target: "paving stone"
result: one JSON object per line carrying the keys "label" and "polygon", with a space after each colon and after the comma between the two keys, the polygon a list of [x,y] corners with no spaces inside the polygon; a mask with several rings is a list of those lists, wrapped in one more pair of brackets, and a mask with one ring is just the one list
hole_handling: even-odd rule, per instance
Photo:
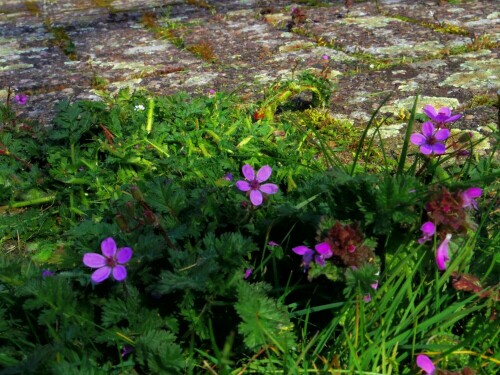
{"label": "paving stone", "polygon": [[[500,85],[499,46],[500,25],[497,0],[477,0],[439,6],[436,0],[388,0],[372,1],[356,1],[348,11],[343,0],[324,0],[325,6],[318,7],[287,0],[198,0],[194,1],[162,0],[40,0],[27,2],[23,0],[0,0],[0,99],[5,98],[7,85],[30,95],[29,104],[20,110],[26,115],[49,123],[55,101],[68,97],[73,100],[80,98],[98,99],[96,92],[103,89],[113,92],[122,87],[145,88],[157,94],[169,94],[181,90],[196,94],[206,94],[208,90],[233,91],[248,99],[259,99],[264,89],[274,81],[291,77],[306,69],[318,72],[326,69],[337,84],[331,103],[332,112],[361,126],[388,93],[393,95],[384,111],[400,111],[418,94],[437,103],[456,99],[457,110],[465,110],[467,114],[459,125],[475,130],[479,122],[484,125],[498,119],[494,107],[478,108],[469,106],[477,95],[494,97]],[[392,129],[384,129],[388,135],[404,131],[395,124]],[[170,30],[170,36],[154,29],[159,26]],[[303,15],[292,17],[292,10]]]}

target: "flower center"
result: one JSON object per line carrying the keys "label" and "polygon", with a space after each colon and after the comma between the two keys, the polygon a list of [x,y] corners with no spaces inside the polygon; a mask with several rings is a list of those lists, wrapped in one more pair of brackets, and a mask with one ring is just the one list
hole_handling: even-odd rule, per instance
{"label": "flower center", "polygon": [[107,257],[107,261],[106,259],[107,266],[111,267],[112,268],[116,266],[116,262],[114,258],[110,257]]}
{"label": "flower center", "polygon": [[259,186],[260,188],[260,183],[256,180],[258,179],[255,179],[249,182],[249,183],[252,190],[258,190]]}

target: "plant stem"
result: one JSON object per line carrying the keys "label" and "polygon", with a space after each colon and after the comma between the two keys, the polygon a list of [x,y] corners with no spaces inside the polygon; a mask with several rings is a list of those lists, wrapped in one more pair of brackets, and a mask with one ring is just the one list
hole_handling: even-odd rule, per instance
{"label": "plant stem", "polygon": [[18,208],[23,207],[40,204],[47,203],[54,201],[56,197],[56,195],[52,195],[50,196],[32,199],[30,200],[12,203],[12,204],[8,206],[11,208]]}

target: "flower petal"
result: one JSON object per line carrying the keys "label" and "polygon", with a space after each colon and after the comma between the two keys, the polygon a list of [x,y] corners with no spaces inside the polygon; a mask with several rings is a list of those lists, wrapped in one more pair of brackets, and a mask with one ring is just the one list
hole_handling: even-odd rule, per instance
{"label": "flower petal", "polygon": [[450,130],[448,129],[441,129],[437,131],[434,137],[435,139],[439,141],[443,141],[450,137]]}
{"label": "flower petal", "polygon": [[422,124],[422,134],[427,138],[431,137],[434,133],[434,124],[433,126],[432,122],[426,122]]}
{"label": "flower petal", "polygon": [[474,199],[482,195],[482,188],[472,187],[462,192],[460,195],[462,199],[462,207],[466,208],[472,206],[476,209],[477,209],[477,203]]}
{"label": "flower petal", "polygon": [[429,221],[426,221],[421,227],[421,231],[426,235],[430,236],[434,235],[435,231],[435,226],[433,222]]}
{"label": "flower petal", "polygon": [[325,242],[321,242],[323,243],[320,243],[315,246],[315,250],[325,258],[328,258],[332,256],[333,254],[333,253],[329,244]]}
{"label": "flower petal", "polygon": [[118,265],[114,267],[112,271],[113,273],[113,278],[117,281],[124,281],[127,276],[127,271],[125,267],[120,265]]}
{"label": "flower petal", "polygon": [[444,154],[446,151],[446,147],[444,144],[440,143],[435,143],[434,145],[430,146],[428,146],[434,153],[440,155],[440,154]]}
{"label": "flower petal", "polygon": [[438,247],[436,253],[436,263],[438,267],[438,269],[442,271],[446,269],[446,262],[448,262],[450,258],[448,253],[449,249],[449,240],[450,242],[452,235],[447,233],[446,237]]}
{"label": "flower petal", "polygon": [[461,118],[462,116],[462,114],[459,114],[452,116],[448,118],[443,122],[445,123],[452,122],[457,120]]}
{"label": "flower petal", "polygon": [[274,184],[268,183],[269,184],[264,184],[259,187],[259,190],[264,193],[269,194],[274,194],[278,192],[279,188],[278,186]]}
{"label": "flower petal", "polygon": [[425,107],[424,105],[423,111],[430,119],[434,119],[437,115],[437,113],[435,109],[432,105],[426,105]]}
{"label": "flower petal", "polygon": [[420,152],[425,155],[430,155],[433,151],[433,147],[426,144],[423,144],[420,148]]}
{"label": "flower petal", "polygon": [[113,258],[115,254],[117,249],[116,243],[112,237],[109,237],[102,241],[101,246],[101,250],[104,255],[105,256],[109,258]]}
{"label": "flower petal", "polygon": [[312,250],[306,246],[302,245],[297,247],[292,248],[292,251],[297,254],[299,255],[303,255],[309,252],[310,252],[314,251]]}
{"label": "flower petal", "polygon": [[324,257],[320,255],[316,255],[315,258],[315,263],[321,266],[324,266],[325,264],[325,259]]}
{"label": "flower petal", "polygon": [[101,268],[100,268],[93,272],[93,273],[91,276],[91,280],[96,283],[99,283],[103,281],[108,278],[111,272],[111,268],[106,266]]}
{"label": "flower petal", "polygon": [[448,107],[443,107],[438,110],[438,115],[442,116],[447,118],[451,116],[451,109]]}
{"label": "flower petal", "polygon": [[247,164],[242,167],[242,172],[244,176],[247,180],[251,181],[255,179],[255,173],[253,167]]}
{"label": "flower petal", "polygon": [[466,196],[467,198],[471,199],[479,197],[482,195],[482,189],[477,187],[471,187],[473,188],[466,189],[462,194]]}
{"label": "flower petal", "polygon": [[128,247],[124,247],[119,249],[118,250],[116,257],[117,262],[120,264],[124,264],[128,262],[131,258],[133,254],[133,253],[132,249]]}
{"label": "flower petal", "polygon": [[250,190],[251,188],[250,184],[246,181],[242,180],[238,181],[237,181],[235,185],[240,191],[245,191],[245,192]]}
{"label": "flower petal", "polygon": [[271,175],[272,171],[272,169],[270,166],[266,165],[262,167],[261,167],[257,173],[257,178],[256,178],[259,183],[266,181]]}
{"label": "flower petal", "polygon": [[435,366],[431,360],[430,359],[430,358],[425,355],[422,354],[417,356],[416,361],[417,366],[421,369],[428,375],[433,375],[435,371]]}
{"label": "flower petal", "polygon": [[258,190],[251,190],[250,193],[250,200],[254,206],[258,206],[262,204],[263,201],[263,197],[262,193]]}
{"label": "flower petal", "polygon": [[410,136],[410,140],[412,144],[417,145],[419,146],[424,144],[427,142],[427,138],[422,135],[423,134],[417,133],[415,133]]}
{"label": "flower petal", "polygon": [[83,257],[83,263],[87,266],[91,268],[99,268],[104,266],[108,263],[105,257],[99,254],[95,253],[85,253]]}

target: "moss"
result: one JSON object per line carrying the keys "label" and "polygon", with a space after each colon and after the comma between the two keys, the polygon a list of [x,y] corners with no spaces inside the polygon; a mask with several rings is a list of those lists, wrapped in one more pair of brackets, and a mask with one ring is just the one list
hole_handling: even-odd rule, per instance
{"label": "moss", "polygon": [[214,9],[214,7],[204,0],[186,0],[186,3],[190,5],[193,5],[197,7],[210,10]]}
{"label": "moss", "polygon": [[41,12],[40,13],[40,8],[37,1],[35,1],[29,0],[31,1],[26,1],[24,4],[26,8],[27,11],[31,14],[35,16],[38,16]]}
{"label": "moss", "polygon": [[452,34],[465,36],[469,36],[470,34],[469,30],[456,25],[449,24],[445,22],[433,22],[425,21],[405,16],[395,14],[391,14],[387,13],[386,16],[397,19],[401,21],[409,23],[418,25],[422,27],[429,28],[437,32],[449,34]]}
{"label": "moss", "polygon": [[50,44],[57,47],[61,49],[64,54],[71,60],[77,60],[76,47],[75,45],[66,32],[63,26],[53,26],[46,21],[45,25],[47,29],[52,35],[52,39],[50,40]]}
{"label": "moss", "polygon": [[155,37],[159,39],[164,39],[169,41],[178,48],[185,48],[185,43],[182,37],[178,36],[175,31],[183,27],[180,23],[170,20],[166,17],[162,22],[162,26],[158,21],[156,14],[150,12],[146,12],[142,17],[141,21],[145,27],[149,30],[154,33]]}
{"label": "moss", "polygon": [[496,106],[498,102],[498,99],[496,95],[488,94],[478,94],[473,97],[468,107],[473,108],[483,106]]}
{"label": "moss", "polygon": [[210,61],[211,62],[216,60],[217,59],[214,51],[212,46],[209,41],[204,40],[200,41],[200,42],[192,44],[186,46],[186,49],[198,57],[206,61]]}
{"label": "moss", "polygon": [[114,0],[91,0],[91,4],[94,6],[104,8],[110,8]]}
{"label": "moss", "polygon": [[109,83],[109,82],[107,79],[96,74],[95,73],[91,79],[91,80],[90,84],[93,89],[100,90],[105,90]]}

